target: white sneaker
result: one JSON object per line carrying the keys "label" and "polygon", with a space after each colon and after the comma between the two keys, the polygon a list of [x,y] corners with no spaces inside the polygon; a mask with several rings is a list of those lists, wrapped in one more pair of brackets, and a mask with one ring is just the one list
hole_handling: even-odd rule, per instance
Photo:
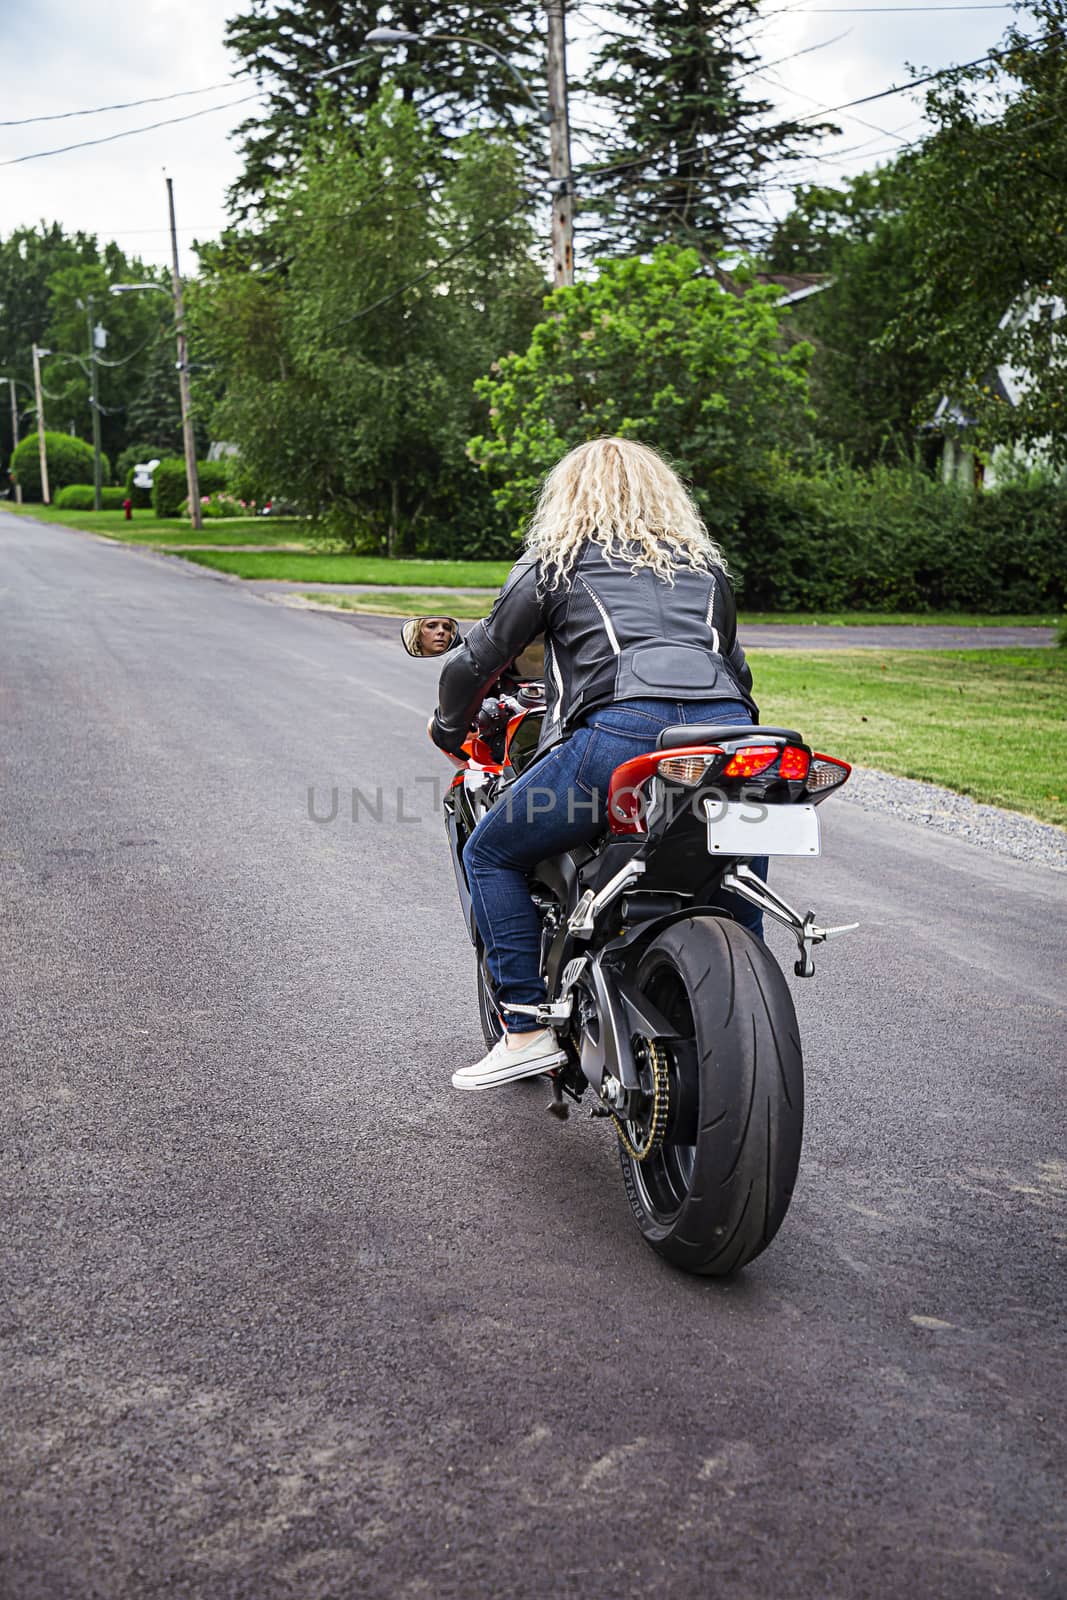
{"label": "white sneaker", "polygon": [[559,1047],[557,1037],[550,1028],[527,1034],[525,1043],[519,1048],[510,1048],[505,1035],[482,1060],[473,1065],[456,1071],[451,1078],[454,1088],[466,1090],[480,1090],[541,1073],[566,1061],[566,1053]]}

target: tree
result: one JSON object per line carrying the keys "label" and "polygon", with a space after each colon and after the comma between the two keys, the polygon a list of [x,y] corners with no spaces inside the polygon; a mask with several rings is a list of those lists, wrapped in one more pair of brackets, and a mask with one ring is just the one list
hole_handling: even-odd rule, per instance
{"label": "tree", "polygon": [[[270,82],[266,109],[240,126],[246,167],[230,194],[237,215],[247,217],[270,185],[299,159],[323,97],[358,130],[386,88],[393,86],[405,104],[418,110],[437,147],[481,121],[495,128],[528,125],[530,107],[512,73],[486,49],[426,42],[378,54],[364,44],[368,31],[385,24],[415,32],[471,35],[505,54],[536,86],[540,77],[542,48],[535,4],[530,0],[501,8],[448,0],[400,0],[385,6],[374,0],[354,0],[340,7],[335,0],[313,0],[299,5],[287,0],[254,0],[227,24],[225,41],[241,62],[239,70]],[[323,80],[322,73],[362,57],[350,70]]]}
{"label": "tree", "polygon": [[773,165],[801,154],[804,144],[832,129],[833,125],[769,118],[773,103],[749,90],[759,57],[747,44],[747,30],[759,15],[759,0],[614,0],[610,9],[622,25],[596,55],[590,89],[605,104],[610,130],[601,137],[597,165],[609,169],[585,181],[600,212],[599,236],[614,253],[639,253],[665,240],[698,247],[707,259],[725,243],[750,242],[767,228],[752,206]]}
{"label": "tree", "polygon": [[[942,391],[975,420],[967,439],[987,456],[999,445],[1026,447],[1061,465],[1067,462],[1067,323],[1067,228],[1063,204],[1067,186],[1067,0],[1037,0],[1029,35],[1012,25],[1001,48],[987,63],[942,74],[928,97],[928,113],[937,127],[916,160],[909,216],[916,243],[912,286],[881,343],[900,346],[933,362],[939,378],[926,399],[927,415]],[[1005,399],[993,377],[998,366],[1012,369],[1023,378],[1023,394],[1017,406]]]}
{"label": "tree", "polygon": [[489,406],[490,432],[471,441],[471,453],[498,482],[497,499],[516,527],[530,513],[543,475],[569,447],[604,433],[643,439],[666,452],[690,479],[708,526],[727,538],[737,522],[744,500],[806,412],[808,345],[782,342],[774,287],[750,287],[738,294],[723,288],[695,251],[661,245],[649,260],[604,261],[595,281],[555,291],[546,301],[547,319],[539,323],[525,352],[501,359],[477,387]]}
{"label": "tree", "polygon": [[[32,343],[44,346],[49,317],[48,277],[61,266],[76,263],[95,242],[80,233],[68,238],[58,222],[36,228],[18,228],[0,243],[0,371],[19,382],[20,411],[24,414],[20,434],[32,423]],[[8,406],[0,406],[0,439],[4,440],[3,459],[8,459],[12,447]]]}
{"label": "tree", "polygon": [[911,209],[913,159],[905,155],[894,164],[849,180],[842,188],[808,187],[798,191],[795,208],[776,228],[767,251],[767,265],[776,272],[825,274],[826,286],[794,307],[792,321],[814,346],[811,374],[816,438],[859,465],[910,454],[915,446],[916,413],[939,378],[937,366],[927,339],[887,339],[887,329],[903,312],[916,281],[918,247]]}
{"label": "tree", "polygon": [[[150,280],[157,274],[136,258],[128,258],[114,242],[100,246],[94,235],[65,235],[59,223],[16,229],[0,246],[0,371],[18,380],[24,426],[32,404],[32,343],[52,350],[44,365],[46,418],[57,427],[73,426],[83,437],[91,436],[88,299],[94,297],[93,321],[106,327],[108,346],[97,353],[103,444],[108,453],[117,454],[127,440],[127,406],[145,379],[154,345],[162,336],[160,295],[109,296],[111,283]],[[0,439],[10,439],[7,407],[0,407]]]}
{"label": "tree", "polygon": [[[45,339],[52,352],[46,366],[46,385],[54,400],[48,401],[57,421],[74,424],[81,437],[92,437],[89,306],[92,301],[92,324],[105,330],[107,345],[94,350],[103,447],[114,456],[118,454],[131,436],[130,408],[152,372],[158,370],[160,352],[170,344],[170,382],[174,384],[173,330],[169,298],[147,293],[112,296],[109,291],[111,282],[152,281],[139,261],[130,262],[114,243],[107,243],[97,257],[57,269],[48,279],[49,318]],[[133,419],[132,433],[143,432]]]}
{"label": "tree", "polygon": [[483,482],[465,454],[466,441],[481,417],[472,384],[500,348],[525,340],[538,313],[544,279],[533,259],[529,201],[522,188],[516,152],[507,141],[474,134],[459,142],[449,174],[433,185],[433,130],[397,96],[386,95],[355,134],[329,107],[323,107],[293,180],[272,192],[271,240],[282,254],[274,271],[250,271],[235,244],[220,258],[191,307],[202,354],[226,376],[226,391],[215,412],[215,430],[239,445],[250,491],[289,498],[332,521],[344,535],[397,555],[422,541],[470,554],[493,530],[495,517]]}

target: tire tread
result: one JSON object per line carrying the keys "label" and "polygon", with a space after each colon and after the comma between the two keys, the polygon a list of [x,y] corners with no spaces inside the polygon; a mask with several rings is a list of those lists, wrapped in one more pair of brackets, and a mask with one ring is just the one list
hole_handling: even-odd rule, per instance
{"label": "tire tread", "polygon": [[738,924],[716,917],[693,917],[669,925],[646,948],[637,973],[642,988],[662,965],[671,965],[685,986],[694,1019],[697,1069],[700,1074],[700,1109],[712,1113],[702,1121],[698,1111],[696,1159],[689,1190],[677,1211],[666,1218],[653,1211],[637,1164],[619,1147],[628,1200],[647,1243],[672,1264],[696,1274],[725,1277],[756,1257],[775,1237],[790,1203],[798,1171],[803,1125],[803,1069],[795,1011],[786,978],[766,947]]}

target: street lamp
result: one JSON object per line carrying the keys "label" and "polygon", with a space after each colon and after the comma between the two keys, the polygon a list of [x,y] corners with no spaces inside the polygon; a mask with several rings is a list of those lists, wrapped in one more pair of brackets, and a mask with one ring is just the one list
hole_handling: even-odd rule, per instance
{"label": "street lamp", "polygon": [[487,51],[499,60],[516,79],[541,120],[550,129],[550,175],[553,181],[552,229],[553,280],[556,287],[573,285],[573,199],[565,54],[564,0],[546,0],[548,29],[547,70],[549,101],[547,109],[536,99],[522,75],[509,59],[495,47],[475,37],[443,33],[419,33],[405,29],[386,27],[375,28],[366,35],[366,43],[376,47],[387,47],[394,44],[418,44],[441,41],[472,45]]}

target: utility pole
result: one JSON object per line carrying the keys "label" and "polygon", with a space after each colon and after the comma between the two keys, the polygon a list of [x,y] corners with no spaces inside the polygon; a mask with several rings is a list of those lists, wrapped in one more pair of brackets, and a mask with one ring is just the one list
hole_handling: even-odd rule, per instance
{"label": "utility pole", "polygon": [[93,299],[91,295],[87,297],[86,307],[89,337],[89,351],[91,390],[90,403],[91,407],[94,459],[94,511],[99,512],[102,508],[102,478],[101,435],[98,389],[98,364],[96,354],[96,340],[93,319]]}
{"label": "utility pole", "polygon": [[173,186],[173,180],[167,175],[166,182],[168,197],[172,255],[172,276],[178,356],[178,370],[184,449],[186,462],[188,502],[192,527],[198,530],[202,528],[202,518],[194,433],[192,424],[187,342],[185,333],[182,284],[180,277]]}
{"label": "utility pole", "polygon": [[[18,424],[18,407],[16,391],[16,381],[13,376],[7,379],[9,388],[11,415],[12,443],[12,456],[19,443]],[[14,485],[16,504],[22,505],[22,491],[21,484],[16,480]]]}
{"label": "utility pole", "polygon": [[47,453],[45,439],[45,426],[40,368],[40,357],[42,352],[35,342],[32,347],[38,435],[42,499],[45,505],[50,504],[50,494],[47,464]]}
{"label": "utility pole", "polygon": [[564,0],[546,0],[548,36],[547,55],[547,80],[549,109],[551,114],[550,133],[550,175],[553,181],[552,226],[553,281],[555,287],[574,285],[573,233],[573,212],[574,204],[571,167],[566,58]]}

